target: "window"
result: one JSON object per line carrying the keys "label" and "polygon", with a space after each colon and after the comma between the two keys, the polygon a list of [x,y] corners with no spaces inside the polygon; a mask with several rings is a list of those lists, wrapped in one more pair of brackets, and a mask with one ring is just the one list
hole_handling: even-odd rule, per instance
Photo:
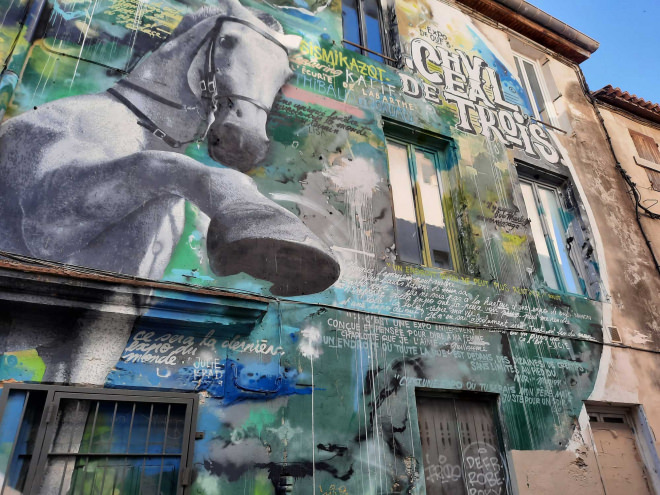
{"label": "window", "polygon": [[362,54],[382,63],[392,63],[396,61],[388,56],[388,34],[386,18],[381,6],[380,0],[342,0],[343,46],[348,49]]}
{"label": "window", "polygon": [[14,384],[5,384],[0,403],[2,444],[10,447],[9,456],[0,467],[5,474],[0,493],[43,493],[79,495],[92,493],[151,494],[182,494],[189,480],[197,394],[155,393],[151,392]]}
{"label": "window", "polygon": [[639,156],[635,158],[637,163],[645,169],[653,190],[660,191],[660,151],[657,144],[653,138],[631,130],[628,130],[633,140],[636,149]]}
{"label": "window", "polygon": [[542,277],[548,287],[558,291],[584,295],[585,289],[580,282],[579,265],[576,261],[578,253],[570,251],[579,249],[574,243],[574,237],[567,235],[568,223],[562,188],[549,182],[544,182],[521,176],[520,183],[526,211],[530,221],[532,235],[537,251]]}
{"label": "window", "polygon": [[554,111],[543,82],[537,62],[525,58],[518,54],[514,54],[514,58],[518,77],[529,99],[533,116],[536,120],[553,126],[557,126]]}
{"label": "window", "polygon": [[457,254],[452,241],[455,237],[451,212],[451,201],[447,187],[443,187],[442,173],[447,157],[447,142],[419,131],[414,131],[393,123],[386,123],[386,127],[389,173],[393,202],[396,250],[398,261],[432,267],[451,269],[456,269]]}
{"label": "window", "polygon": [[594,450],[597,456],[597,464],[605,488],[607,493],[633,493],[641,495],[655,493],[651,485],[658,482],[656,478],[644,463],[650,461],[655,451],[652,441],[645,441],[637,435],[646,431],[647,440],[652,439],[652,433],[646,424],[635,425],[635,415],[644,419],[643,414],[639,408],[635,408],[587,405],[590,426]]}
{"label": "window", "polygon": [[496,420],[496,407],[495,401],[477,396],[473,398],[426,396],[420,395],[416,400],[422,448],[424,456],[424,473],[427,495],[466,495],[480,493],[499,495],[510,493],[505,459],[501,437]]}

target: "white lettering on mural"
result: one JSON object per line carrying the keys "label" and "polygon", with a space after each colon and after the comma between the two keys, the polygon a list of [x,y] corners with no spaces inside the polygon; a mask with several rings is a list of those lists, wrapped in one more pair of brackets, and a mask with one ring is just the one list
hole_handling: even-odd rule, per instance
{"label": "white lettering on mural", "polygon": [[281,355],[285,353],[284,349],[279,346],[276,347],[271,344],[269,344],[267,340],[263,340],[255,342],[250,342],[242,338],[238,335],[234,335],[233,339],[223,341],[222,346],[236,352],[242,352],[258,354]]}
{"label": "white lettering on mural", "polygon": [[[206,363],[206,360],[199,357],[199,351],[203,349],[216,349],[218,341],[214,336],[215,330],[210,330],[204,337],[175,333],[158,334],[152,331],[139,330],[133,335],[122,356],[122,360],[131,363],[148,363],[173,366],[196,357],[194,368],[199,369],[205,368],[210,369],[210,373],[215,373],[216,369],[213,362]],[[235,335],[230,339],[225,340],[221,343],[221,347],[239,353],[268,354],[274,356],[284,354],[282,347],[272,345],[266,340],[250,342],[239,335]]]}
{"label": "white lettering on mural", "polygon": [[[321,345],[327,349],[352,351],[359,350],[378,356],[396,355],[429,358],[438,363],[445,361],[462,362],[470,371],[470,375],[479,379],[465,381],[449,377],[434,378],[407,374],[397,374],[393,377],[399,386],[454,390],[467,390],[499,394],[505,403],[563,408],[568,411],[574,401],[571,389],[564,387],[568,377],[578,377],[590,372],[589,365],[575,359],[570,340],[549,334],[519,333],[511,337],[517,345],[537,347],[548,351],[554,358],[535,354],[531,356],[500,354],[501,336],[506,330],[466,327],[354,313],[341,314],[334,312],[324,318],[320,338]],[[485,299],[480,302],[476,294],[467,306],[480,307],[474,311],[496,313],[513,310],[514,305]],[[445,468],[439,465],[430,474],[443,483],[448,477]],[[505,383],[490,383],[483,378],[509,376],[512,381]],[[492,479],[474,478],[475,483],[490,483]],[[585,317],[588,322],[590,317],[573,313],[571,317]],[[450,285],[445,290],[459,295]],[[523,310],[533,312],[531,307]],[[558,310],[551,308],[550,314]],[[540,312],[537,316],[547,316]]]}
{"label": "white lettering on mural", "polygon": [[459,130],[476,135],[475,121],[480,128],[480,134],[492,141],[496,141],[509,148],[516,148],[537,159],[542,158],[555,165],[561,160],[561,155],[549,134],[543,126],[532,121],[519,106],[510,103],[505,100],[500,79],[495,69],[489,67],[483,59],[475,55],[471,58],[459,49],[453,53],[421,38],[412,39],[410,50],[410,57],[406,62],[407,66],[423,78],[425,83],[404,73],[399,74],[402,84],[402,92],[412,98],[422,98],[432,103],[442,105],[440,97],[456,108],[458,119],[456,126]]}

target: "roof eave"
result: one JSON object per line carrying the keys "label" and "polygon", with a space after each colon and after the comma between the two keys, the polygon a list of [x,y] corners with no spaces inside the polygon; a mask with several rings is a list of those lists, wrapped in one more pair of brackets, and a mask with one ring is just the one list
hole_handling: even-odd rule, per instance
{"label": "roof eave", "polygon": [[613,88],[610,84],[598,90],[591,92],[592,97],[599,101],[603,102],[625,111],[643,119],[647,120],[656,124],[660,124],[660,105],[645,100],[636,96],[622,91],[618,88]]}
{"label": "roof eave", "polygon": [[578,64],[586,60],[595,52],[599,45],[596,41],[530,4],[521,0],[456,0],[457,2],[467,6],[476,11],[511,29]]}

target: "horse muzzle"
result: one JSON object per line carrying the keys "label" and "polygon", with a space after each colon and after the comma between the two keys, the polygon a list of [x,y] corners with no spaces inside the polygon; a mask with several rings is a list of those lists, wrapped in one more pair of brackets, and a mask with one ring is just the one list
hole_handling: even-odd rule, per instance
{"label": "horse muzzle", "polygon": [[216,126],[211,127],[208,137],[209,156],[219,163],[243,172],[250,170],[265,158],[269,145],[269,141],[265,133],[243,128],[240,123],[230,122],[225,122]]}

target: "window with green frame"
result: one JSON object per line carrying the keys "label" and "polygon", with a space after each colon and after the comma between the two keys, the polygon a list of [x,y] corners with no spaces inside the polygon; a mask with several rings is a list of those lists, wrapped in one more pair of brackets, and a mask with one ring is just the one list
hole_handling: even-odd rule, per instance
{"label": "window with green frame", "polygon": [[456,245],[456,230],[447,181],[443,177],[443,170],[447,170],[450,147],[447,140],[397,124],[386,122],[385,129],[387,144],[390,182],[392,193],[396,250],[398,261],[430,267],[458,270],[459,255]]}
{"label": "window with green frame", "polygon": [[561,187],[548,182],[544,182],[526,177],[520,177],[520,184],[534,242],[536,247],[542,278],[550,289],[574,294],[585,295],[584,283],[571,251],[577,247],[572,245],[574,238],[568,234],[569,223],[563,201]]}

